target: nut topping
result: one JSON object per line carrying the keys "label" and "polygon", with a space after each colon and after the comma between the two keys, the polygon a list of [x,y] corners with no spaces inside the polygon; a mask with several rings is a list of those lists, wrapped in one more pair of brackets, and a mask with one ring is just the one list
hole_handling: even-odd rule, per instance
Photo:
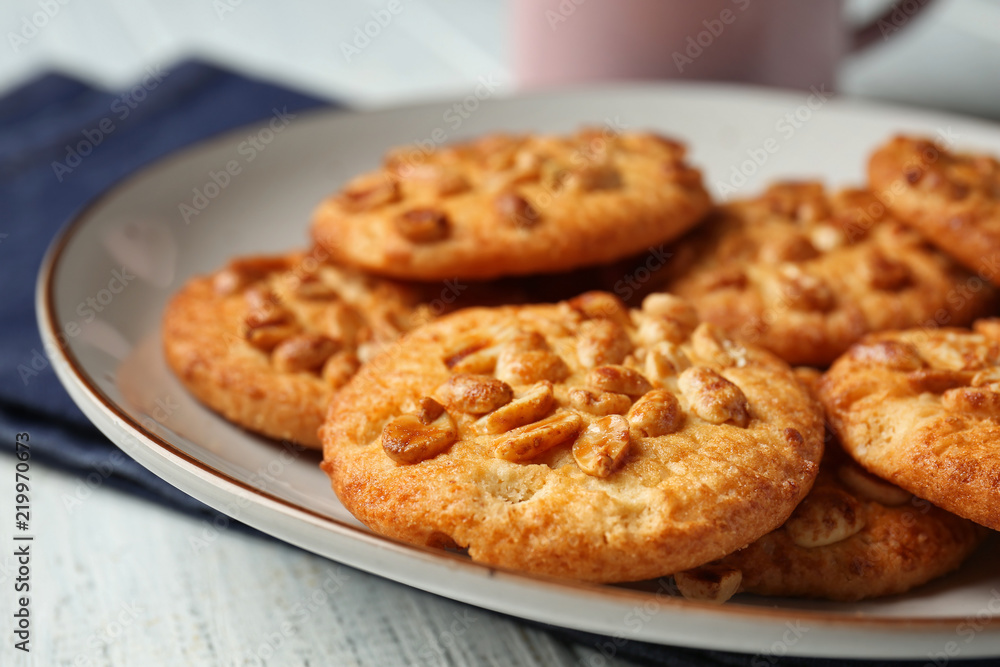
{"label": "nut topping", "polygon": [[653,388],[649,381],[640,373],[630,368],[619,365],[605,365],[592,369],[587,376],[587,384],[592,387],[601,391],[625,394],[631,396],[639,396],[649,391]]}
{"label": "nut topping", "polygon": [[680,407],[678,399],[670,392],[664,389],[654,389],[643,396],[636,402],[628,412],[627,419],[629,424],[639,437],[656,437],[676,432],[680,427],[683,421],[683,413]]}
{"label": "nut topping", "polygon": [[516,345],[506,344],[498,356],[495,369],[496,377],[512,385],[523,385],[545,380],[552,382],[557,382],[563,380],[571,373],[563,358],[553,352],[545,350],[518,350]]}
{"label": "nut topping", "polygon": [[226,268],[215,274],[212,281],[213,287],[218,294],[229,295],[243,289],[252,283],[263,278],[268,274],[288,269],[289,264],[286,258],[282,257],[254,256],[231,260]]}
{"label": "nut topping", "polygon": [[987,387],[978,387],[976,388],[957,388],[946,391],[942,396],[942,404],[950,410],[969,413],[975,416],[988,419],[995,418],[1000,414],[1000,394]]}
{"label": "nut topping", "polygon": [[350,182],[338,198],[342,207],[352,212],[360,212],[398,201],[400,197],[399,186],[397,181],[377,173],[372,173],[357,178]]}
{"label": "nut topping", "polygon": [[921,393],[926,392],[940,394],[950,389],[967,386],[974,381],[973,373],[969,371],[957,371],[945,369],[922,368],[911,372],[907,375],[907,379],[913,390]]}
{"label": "nut topping", "polygon": [[523,197],[513,192],[508,191],[497,196],[494,202],[495,209],[504,223],[519,228],[526,229],[532,227],[539,222],[540,216],[537,210]]}
{"label": "nut topping", "polygon": [[513,390],[509,385],[502,381],[486,375],[458,374],[450,377],[436,392],[443,402],[451,408],[472,414],[485,414],[509,403],[513,397]]}
{"label": "nut topping", "polygon": [[613,166],[602,164],[589,164],[582,167],[572,169],[567,176],[567,184],[583,192],[619,188],[622,184],[621,174]]}
{"label": "nut topping", "polygon": [[704,566],[695,569],[676,573],[673,578],[682,596],[687,599],[720,604],[725,602],[738,592],[742,581],[742,574],[740,570],[716,566]]}
{"label": "nut topping", "polygon": [[[668,293],[655,293],[647,296],[642,303],[642,311],[648,315],[654,321],[663,321],[671,326],[672,334],[666,339],[676,343],[681,343],[695,330],[699,323],[699,318],[693,306],[686,300]],[[657,341],[651,340],[647,344],[651,344]]]}
{"label": "nut topping", "polygon": [[678,384],[681,391],[696,415],[709,423],[720,424],[729,422],[744,429],[750,421],[749,405],[746,397],[739,387],[712,369],[702,366],[695,366],[684,371],[679,377]]}
{"label": "nut topping", "polygon": [[439,403],[429,398],[423,398],[416,414],[405,414],[398,417],[384,427],[381,438],[383,448],[387,455],[399,464],[414,464],[433,457],[445,450],[458,439],[458,432],[453,420]]}
{"label": "nut topping", "polygon": [[297,297],[308,300],[331,300],[339,297],[338,293],[333,287],[326,283],[317,274],[306,274],[294,282],[294,292]]}
{"label": "nut topping", "polygon": [[912,371],[923,368],[925,364],[915,346],[909,343],[890,340],[885,340],[876,342],[855,344],[848,352],[853,360],[882,365],[894,370],[905,371]]}
{"label": "nut topping", "polygon": [[645,371],[647,376],[662,384],[667,378],[679,376],[680,373],[691,366],[690,360],[678,344],[670,341],[664,341],[656,345],[646,352]]}
{"label": "nut topping", "polygon": [[850,494],[835,488],[823,488],[813,490],[799,505],[785,524],[784,528],[795,544],[801,547],[812,548],[825,546],[845,540],[864,528],[863,506]]}
{"label": "nut topping", "polygon": [[275,367],[279,372],[308,372],[317,371],[323,366],[327,359],[337,351],[340,346],[333,340],[320,334],[303,333],[284,340],[275,347],[272,353],[272,360]]}
{"label": "nut topping", "polygon": [[624,414],[632,404],[631,398],[624,394],[605,392],[597,392],[580,388],[570,390],[568,397],[571,406],[580,411],[599,416],[604,416],[612,414]]}
{"label": "nut topping", "polygon": [[838,470],[838,479],[853,492],[862,497],[879,503],[887,507],[898,506],[907,502],[913,497],[910,493],[855,466],[850,464],[841,466]]}
{"label": "nut topping", "polygon": [[542,420],[513,430],[507,433],[498,440],[494,456],[515,463],[527,462],[552,448],[568,441],[577,435],[582,425],[582,418],[577,414],[570,411],[552,415]]}
{"label": "nut topping", "polygon": [[609,319],[614,320],[625,326],[630,324],[630,318],[627,306],[616,296],[608,292],[590,291],[571,299],[567,302],[570,308],[579,312],[587,319]]}
{"label": "nut topping", "polygon": [[621,363],[632,350],[632,343],[625,329],[614,320],[601,319],[599,320],[587,320],[581,324],[577,352],[580,363],[586,368],[592,368],[602,365]]}
{"label": "nut topping", "polygon": [[895,259],[889,258],[880,251],[875,251],[871,255],[866,266],[870,285],[875,289],[886,291],[898,291],[908,286],[912,283],[911,273],[907,265]]}
{"label": "nut topping", "polygon": [[449,235],[450,227],[448,219],[443,211],[427,208],[408,210],[395,218],[394,223],[396,230],[406,239],[416,244],[431,243],[445,239]]}
{"label": "nut topping", "polygon": [[582,471],[589,475],[602,478],[607,477],[623,463],[628,453],[630,442],[629,423],[620,415],[609,415],[593,421],[573,444],[572,452],[575,460]]}
{"label": "nut topping", "polygon": [[356,354],[348,350],[342,350],[329,357],[323,366],[322,373],[322,377],[332,388],[337,389],[344,385],[357,371],[360,367],[361,363]]}
{"label": "nut topping", "polygon": [[554,409],[556,403],[551,382],[543,381],[533,386],[517,398],[479,419],[474,426],[476,432],[487,434],[499,434],[536,421],[542,418]]}

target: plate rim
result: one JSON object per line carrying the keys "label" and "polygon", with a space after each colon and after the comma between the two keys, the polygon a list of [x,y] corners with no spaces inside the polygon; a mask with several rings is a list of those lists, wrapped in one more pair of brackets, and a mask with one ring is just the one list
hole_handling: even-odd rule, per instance
{"label": "plate rim", "polygon": [[[625,603],[642,603],[656,594],[616,586],[555,579],[482,564],[459,555],[401,542],[341,521],[248,484],[188,454],[138,423],[99,387],[70,348],[61,339],[55,300],[56,274],[67,247],[104,204],[147,177],[154,170],[212,148],[232,136],[262,125],[267,119],[246,124],[197,140],[143,164],[139,168],[114,182],[72,214],[50,242],[39,269],[35,291],[36,321],[46,352],[58,354],[52,365],[59,379],[80,409],[85,409],[71,385],[90,401],[91,405],[113,418],[115,427],[151,450],[153,454],[188,472],[193,468],[210,478],[213,486],[226,492],[250,494],[257,503],[277,505],[277,510],[346,537],[370,542],[401,555],[446,562],[487,578],[501,577],[515,584],[533,584],[577,594],[608,596]],[[813,610],[775,606],[720,605],[672,597],[665,601],[678,609],[708,613],[712,618],[721,614],[731,619],[785,621],[793,618],[832,628],[846,627],[867,632],[892,631],[954,630],[955,623],[967,620],[968,615],[942,617],[860,616],[856,613]],[[697,83],[651,83],[621,82],[612,84],[573,86],[565,88],[518,93],[486,102],[500,104],[535,98],[559,98],[571,94],[598,94],[602,91],[653,93],[682,89],[711,94],[747,94],[794,101],[799,91],[776,90],[753,86]],[[841,107],[852,107],[858,110],[905,111],[910,118],[959,120],[997,133],[998,127],[977,118],[838,96],[830,101]],[[354,110],[318,108],[301,111],[313,121],[337,117],[368,117],[434,107],[453,98],[444,97],[430,101],[375,109]],[[461,602],[544,623],[551,621],[500,606],[488,605],[478,598],[448,594],[368,568],[362,563],[344,563],[348,566]],[[244,516],[234,517],[198,492],[186,488],[182,490],[234,519],[260,529],[257,521]],[[636,640],[667,645],[664,641],[622,628],[618,632]],[[995,615],[983,623],[985,631],[1000,631],[1000,616]],[[276,537],[325,558],[342,562],[283,537]],[[111,434],[105,433],[119,449],[132,456]],[[137,462],[158,476],[163,477],[143,461]],[[685,645],[709,649],[698,643]]]}

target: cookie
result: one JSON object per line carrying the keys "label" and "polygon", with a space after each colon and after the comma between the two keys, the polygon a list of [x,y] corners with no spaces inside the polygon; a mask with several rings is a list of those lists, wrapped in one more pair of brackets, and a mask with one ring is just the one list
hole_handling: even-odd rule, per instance
{"label": "cookie", "polygon": [[697,223],[711,204],[698,171],[684,163],[685,150],[679,143],[651,134],[585,130],[571,136],[529,135],[522,136],[492,135],[471,142],[424,151],[401,149],[389,153],[380,169],[354,178],[318,208],[312,222],[313,238],[339,262],[397,278],[428,280],[453,278],[478,279],[562,271],[614,261],[675,238]]}
{"label": "cookie", "polygon": [[850,189],[829,195],[819,183],[784,182],[773,185],[759,198],[731,203],[720,208],[709,221],[676,245],[663,288],[693,301],[701,318],[721,327],[730,335],[768,348],[790,363],[826,366],[867,332],[914,326],[967,325],[994,300],[994,290],[928,244],[922,236],[886,214],[885,208],[867,191]]}
{"label": "cookie", "polygon": [[868,171],[871,188],[892,212],[902,220],[920,230],[937,245],[983,279],[1000,286],[1000,161],[988,155],[954,153],[928,139],[898,136],[875,151],[869,160]]}
{"label": "cookie", "polygon": [[674,578],[682,594],[688,597],[722,602],[737,591],[769,596],[804,597],[851,601],[903,593],[957,569],[982,541],[988,531],[967,520],[947,512],[859,468],[836,443],[828,442],[817,480],[807,496],[784,525],[746,547],[709,566],[679,574]]}
{"label": "cookie", "polygon": [[445,310],[444,302],[434,303],[412,287],[346,270],[324,261],[325,253],[320,251],[276,256],[257,256],[235,259],[217,273],[192,279],[171,300],[163,320],[164,348],[168,364],[192,394],[231,421],[257,433],[318,449],[318,432],[331,397],[379,347],[397,339],[401,333],[432,317],[435,310]]}
{"label": "cookie", "polygon": [[1000,319],[977,321],[971,330],[954,328],[880,333],[866,337],[835,362],[819,383],[819,395],[828,413],[831,425],[847,451],[867,470],[944,509],[994,529],[1000,528]]}
{"label": "cookie", "polygon": [[699,323],[689,303],[667,294],[647,297],[641,310],[629,310],[614,296],[598,291],[558,304],[463,310],[418,329],[368,365],[342,390],[322,429],[325,470],[344,506],[375,532],[418,545],[461,547],[477,562],[548,576],[598,582],[642,580],[701,565],[743,546],[780,525],[810,489],[822,451],[822,413],[783,361],[758,348],[734,343],[712,325]]}

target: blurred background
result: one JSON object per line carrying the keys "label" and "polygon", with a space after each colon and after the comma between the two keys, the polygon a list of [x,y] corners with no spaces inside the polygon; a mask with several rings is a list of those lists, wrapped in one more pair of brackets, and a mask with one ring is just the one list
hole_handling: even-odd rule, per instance
{"label": "blurred background", "polygon": [[[369,107],[466,94],[485,78],[506,94],[526,85],[539,86],[612,78],[714,78],[802,87],[802,71],[842,93],[1000,118],[1000,0],[909,0],[892,5],[884,0],[820,0],[804,3],[793,0],[727,0],[692,3],[663,0],[387,0],[289,0],[281,3],[262,0],[5,0],[0,5],[0,23],[7,46],[0,49],[0,95],[46,70],[58,70],[109,89],[123,89],[139,81],[148,67],[165,67],[184,59],[197,58],[356,107]],[[866,23],[865,46],[857,50],[853,32]],[[798,79],[781,71],[799,68]]]}

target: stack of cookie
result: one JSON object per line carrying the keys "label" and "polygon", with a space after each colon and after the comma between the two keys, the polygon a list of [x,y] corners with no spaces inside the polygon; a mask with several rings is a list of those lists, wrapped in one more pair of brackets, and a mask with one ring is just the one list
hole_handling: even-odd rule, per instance
{"label": "stack of cookie", "polygon": [[986,320],[959,330],[991,312],[996,297],[976,248],[1000,250],[1000,168],[989,158],[953,156],[927,142],[897,139],[872,157],[871,188],[829,193],[819,183],[777,183],[757,198],[714,207],[679,143],[651,134],[585,130],[570,136],[491,136],[424,154],[390,152],[380,169],[357,177],[317,209],[312,226],[314,248],[285,256],[236,258],[215,274],[190,281],[172,300],[164,320],[165,356],[193,395],[237,424],[271,437],[323,448],[323,466],[343,504],[373,531],[414,544],[463,550],[476,561],[545,576],[600,582],[632,581],[672,575],[685,596],[722,602],[738,591],[849,600],[902,592],[956,568],[1000,521],[1000,426],[1000,324]]}

